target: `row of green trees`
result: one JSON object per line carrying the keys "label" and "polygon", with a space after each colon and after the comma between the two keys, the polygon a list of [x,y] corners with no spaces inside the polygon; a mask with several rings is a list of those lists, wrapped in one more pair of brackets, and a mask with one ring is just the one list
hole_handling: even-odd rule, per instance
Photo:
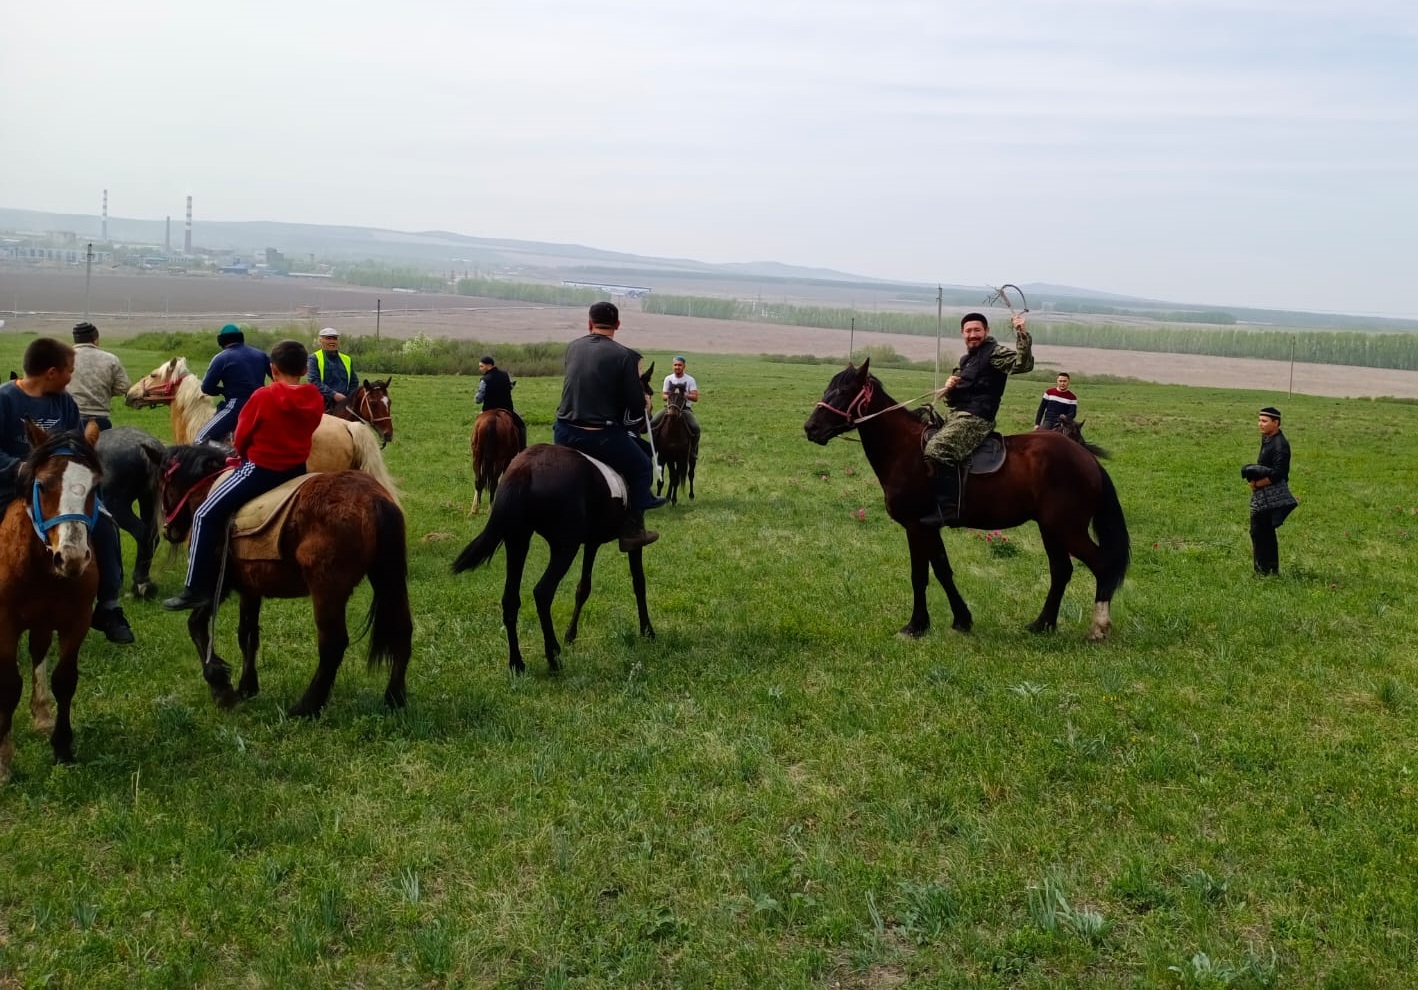
{"label": "row of green trees", "polygon": [[[1036,341],[1056,345],[1279,360],[1294,360],[1303,362],[1418,371],[1418,333],[1372,333],[1356,331],[1283,331],[1220,327],[1208,330],[1199,327],[1151,326],[1047,322],[1036,317],[1030,328]],[[654,295],[645,298],[642,311],[649,313],[829,328],[862,330],[928,336],[937,334],[937,316],[928,313],[870,312],[846,308],[768,304],[713,297]],[[955,336],[953,319],[943,328],[946,335]]]}
{"label": "row of green trees", "polygon": [[608,294],[598,289],[547,284],[514,282],[481,277],[458,279],[456,290],[457,294],[556,305],[588,305],[610,298]]}
{"label": "row of green trees", "polygon": [[431,274],[421,269],[405,266],[395,266],[374,262],[361,263],[341,266],[335,269],[335,277],[348,284],[382,288],[393,288],[427,291],[447,291],[447,279],[440,275]]}

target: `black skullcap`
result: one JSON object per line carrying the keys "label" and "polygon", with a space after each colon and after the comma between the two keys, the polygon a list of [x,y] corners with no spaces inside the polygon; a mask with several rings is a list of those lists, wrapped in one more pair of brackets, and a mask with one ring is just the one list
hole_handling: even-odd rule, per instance
{"label": "black skullcap", "polygon": [[99,332],[96,326],[90,322],[81,322],[73,327],[72,334],[74,343],[90,343],[96,341],[99,336]]}
{"label": "black skullcap", "polygon": [[1272,406],[1267,406],[1259,409],[1259,415],[1268,417],[1278,421],[1282,419],[1280,411]]}

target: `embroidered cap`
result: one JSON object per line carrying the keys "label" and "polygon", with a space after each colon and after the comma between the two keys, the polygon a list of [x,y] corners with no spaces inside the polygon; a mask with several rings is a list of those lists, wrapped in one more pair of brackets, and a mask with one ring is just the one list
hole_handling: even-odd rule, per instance
{"label": "embroidered cap", "polygon": [[1267,406],[1259,410],[1259,415],[1264,416],[1279,421],[1282,419],[1280,411],[1272,406]]}

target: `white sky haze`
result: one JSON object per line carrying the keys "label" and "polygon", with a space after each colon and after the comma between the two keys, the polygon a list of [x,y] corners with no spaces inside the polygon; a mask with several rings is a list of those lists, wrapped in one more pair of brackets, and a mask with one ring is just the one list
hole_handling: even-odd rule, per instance
{"label": "white sky haze", "polygon": [[1418,4],[1396,0],[1023,0],[672,2],[525,0],[206,4],[154,2],[114,5],[51,0],[0,4],[0,206],[93,214],[106,187],[112,216],[180,217],[189,190],[200,218],[343,224],[551,241],[714,262],[771,260],[882,277],[946,283],[1053,282],[1176,301],[1418,316],[1418,280],[1412,277],[1418,211]]}

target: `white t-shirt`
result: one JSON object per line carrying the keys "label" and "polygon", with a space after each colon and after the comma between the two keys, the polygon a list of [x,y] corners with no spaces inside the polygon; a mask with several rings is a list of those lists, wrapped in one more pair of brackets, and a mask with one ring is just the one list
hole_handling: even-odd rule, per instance
{"label": "white t-shirt", "polygon": [[662,392],[667,393],[671,390],[671,386],[684,386],[687,396],[691,393],[697,392],[697,384],[694,378],[688,374],[679,376],[672,374],[665,376]]}

